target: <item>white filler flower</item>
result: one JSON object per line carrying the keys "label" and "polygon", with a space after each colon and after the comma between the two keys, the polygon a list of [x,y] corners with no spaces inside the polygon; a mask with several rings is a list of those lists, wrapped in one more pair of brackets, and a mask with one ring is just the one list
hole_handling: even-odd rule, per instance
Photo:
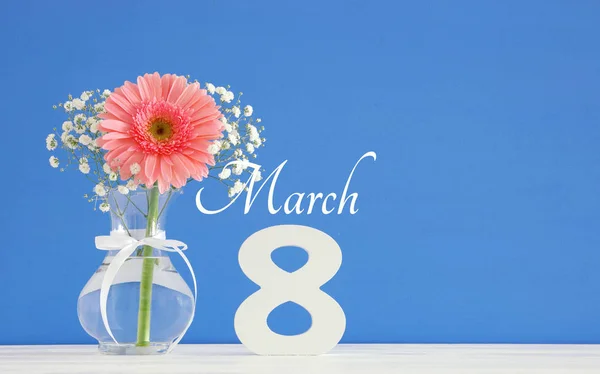
{"label": "white filler flower", "polygon": [[107,192],[106,189],[102,183],[98,183],[93,189],[96,194],[97,195],[101,197],[105,196]]}
{"label": "white filler flower", "polygon": [[216,89],[214,85],[210,83],[206,83],[206,88],[207,90],[211,95],[214,94]]}
{"label": "white filler flower", "polygon": [[223,180],[229,178],[231,174],[231,170],[227,168],[224,168],[218,175],[218,177]]}
{"label": "white filler flower", "polygon": [[130,172],[134,175],[138,174],[141,170],[141,168],[139,164],[137,163],[133,163],[130,167]]}
{"label": "white filler flower", "polygon": [[85,163],[81,163],[79,166],[79,170],[84,174],[88,174],[90,171],[90,167],[88,163],[87,162]]}
{"label": "white filler flower", "polygon": [[109,211],[110,209],[110,205],[106,202],[102,202],[104,203],[100,204],[99,208],[103,213],[104,211],[104,213]]}

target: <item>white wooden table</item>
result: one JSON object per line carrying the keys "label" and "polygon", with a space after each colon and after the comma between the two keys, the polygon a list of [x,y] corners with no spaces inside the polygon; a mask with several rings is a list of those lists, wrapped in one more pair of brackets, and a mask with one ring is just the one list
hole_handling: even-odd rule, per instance
{"label": "white wooden table", "polygon": [[567,374],[588,373],[600,374],[600,345],[339,345],[331,353],[322,356],[270,357],[255,356],[241,345],[180,345],[168,356],[107,356],[97,353],[96,346],[0,346],[0,374],[14,373],[99,374],[119,373],[170,374],[184,373],[229,374],[244,374],[248,373],[265,374],[277,373],[292,374],[296,373],[319,374],[352,374],[356,373],[375,374],[436,373],[478,374],[497,373],[507,374],[518,373],[563,373]]}

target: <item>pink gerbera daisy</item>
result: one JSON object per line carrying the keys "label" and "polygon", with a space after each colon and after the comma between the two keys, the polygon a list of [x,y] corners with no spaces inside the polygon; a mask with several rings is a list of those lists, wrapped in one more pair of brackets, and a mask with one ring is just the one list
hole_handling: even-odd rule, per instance
{"label": "pink gerbera daisy", "polygon": [[129,179],[132,175],[130,166],[137,163],[141,170],[135,177],[137,181],[149,187],[157,183],[161,193],[165,192],[171,185],[177,188],[183,187],[189,178],[201,180],[208,175],[208,165],[214,165],[214,158],[208,151],[211,141],[222,137],[222,123],[219,119],[222,115],[213,98],[196,83],[189,84],[185,77],[168,74],[161,76],[157,73],[137,77],[137,84],[126,82],[106,99],[105,106],[106,113],[99,115],[103,119],[97,128],[106,133],[96,143],[107,151],[105,158],[112,169],[118,169],[122,180]]}

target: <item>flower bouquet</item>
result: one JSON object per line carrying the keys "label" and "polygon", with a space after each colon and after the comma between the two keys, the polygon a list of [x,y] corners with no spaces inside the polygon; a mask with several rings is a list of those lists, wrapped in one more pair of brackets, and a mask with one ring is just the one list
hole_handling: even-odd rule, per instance
{"label": "flower bouquet", "polygon": [[112,92],[108,90],[84,91],[79,98],[68,97],[68,101],[55,105],[54,109],[63,108],[69,118],[45,139],[49,151],[61,150],[63,155],[60,159],[55,153],[49,158],[50,165],[63,171],[73,165],[92,182],[91,192],[83,196],[102,212],[110,212],[112,224],[110,235],[96,237],[96,248],[107,251],[105,259],[81,292],[78,302],[78,315],[83,328],[98,341],[100,352],[112,354],[158,354],[168,352],[178,343],[189,327],[194,316],[196,296],[172,265],[168,252],[175,252],[182,256],[196,282],[193,270],[183,252],[188,247],[182,242],[165,238],[165,210],[177,193],[190,181],[214,177],[227,187],[229,197],[233,198],[244,190],[245,184],[240,180],[242,173],[249,173],[254,182],[261,179],[259,170],[249,167],[251,158],[257,157],[255,151],[265,143],[259,118],[253,118],[253,107],[240,105],[241,92],[236,96],[228,87],[217,87],[207,82],[203,89],[197,81],[190,82],[189,77],[155,73],[137,77],[137,83],[126,82]]}

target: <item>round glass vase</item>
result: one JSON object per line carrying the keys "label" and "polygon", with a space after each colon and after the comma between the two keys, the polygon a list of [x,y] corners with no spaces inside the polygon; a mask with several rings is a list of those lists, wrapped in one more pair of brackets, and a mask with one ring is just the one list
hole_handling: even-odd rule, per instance
{"label": "round glass vase", "polygon": [[[102,263],[81,291],[78,301],[78,316],[82,326],[88,334],[98,340],[100,353],[123,355],[149,355],[166,353],[173,341],[184,332],[193,312],[193,294],[185,281],[173,266],[168,253],[146,245],[137,248],[119,270],[110,288],[106,310],[109,326],[116,340],[111,338],[104,326],[100,309],[100,288],[107,268],[118,251],[108,251]],[[172,201],[177,191],[171,191],[159,195],[157,186],[149,189],[140,188],[125,195],[113,190],[107,197],[111,214],[111,235],[128,235],[138,240],[147,237],[164,238],[165,233],[164,228],[167,205]]]}

